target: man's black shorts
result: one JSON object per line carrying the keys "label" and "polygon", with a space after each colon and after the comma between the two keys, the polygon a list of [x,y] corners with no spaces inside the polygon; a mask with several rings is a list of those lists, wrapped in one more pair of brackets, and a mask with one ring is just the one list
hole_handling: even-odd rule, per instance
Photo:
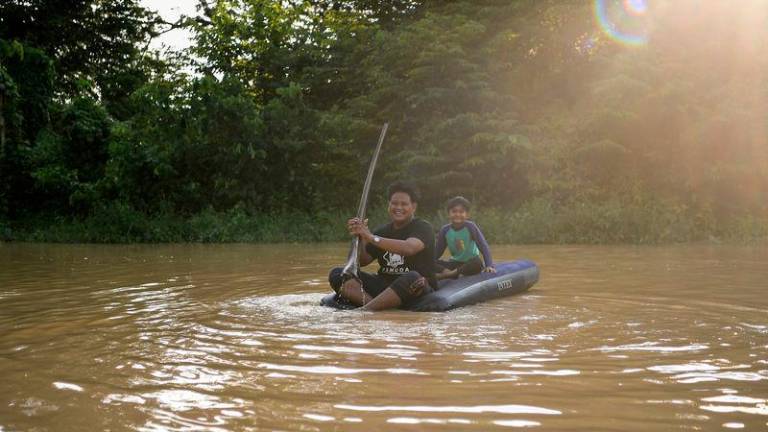
{"label": "man's black shorts", "polygon": [[[363,285],[363,290],[373,299],[383,292],[386,288],[391,287],[400,298],[403,305],[406,304],[434,290],[426,280],[417,283],[422,277],[417,271],[410,271],[394,278],[384,276],[377,274],[372,274],[360,271],[359,276]],[[343,282],[342,269],[340,266],[331,270],[329,277],[329,282],[334,291],[338,293]]]}

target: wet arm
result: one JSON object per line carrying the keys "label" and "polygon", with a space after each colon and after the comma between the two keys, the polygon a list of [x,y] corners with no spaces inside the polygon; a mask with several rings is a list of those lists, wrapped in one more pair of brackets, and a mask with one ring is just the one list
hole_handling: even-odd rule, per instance
{"label": "wet arm", "polygon": [[425,247],[424,243],[419,239],[414,237],[410,237],[405,240],[392,239],[381,237],[379,242],[373,242],[373,234],[368,233],[364,238],[365,241],[373,244],[380,249],[404,256],[412,256],[422,251]]}
{"label": "wet arm", "polygon": [[373,254],[368,252],[368,243],[370,243],[373,236],[367,226],[368,219],[363,220],[356,218],[352,218],[347,221],[347,227],[350,234],[354,236],[358,236],[360,238],[359,251],[359,265],[362,267],[371,263],[374,259]]}
{"label": "wet arm", "polygon": [[486,267],[493,267],[493,263],[491,255],[489,246],[487,242],[479,228],[476,224],[472,223],[467,224],[470,229],[470,233],[474,239],[477,244],[480,251],[483,256],[484,263]]}
{"label": "wet arm", "polygon": [[371,263],[374,259],[367,251],[367,247],[368,243],[365,239],[361,239],[359,263],[361,267],[366,266]]}

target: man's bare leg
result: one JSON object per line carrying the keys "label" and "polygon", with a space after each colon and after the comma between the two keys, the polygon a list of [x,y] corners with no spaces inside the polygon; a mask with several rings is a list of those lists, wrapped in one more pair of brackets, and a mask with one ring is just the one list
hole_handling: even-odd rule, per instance
{"label": "man's bare leg", "polygon": [[372,298],[366,293],[361,288],[360,282],[354,279],[349,279],[343,283],[341,288],[339,290],[339,294],[354,305],[361,306],[372,301]]}
{"label": "man's bare leg", "polygon": [[397,293],[390,287],[388,287],[383,292],[373,299],[369,301],[367,301],[363,307],[364,310],[375,311],[396,308],[400,306],[403,303]]}

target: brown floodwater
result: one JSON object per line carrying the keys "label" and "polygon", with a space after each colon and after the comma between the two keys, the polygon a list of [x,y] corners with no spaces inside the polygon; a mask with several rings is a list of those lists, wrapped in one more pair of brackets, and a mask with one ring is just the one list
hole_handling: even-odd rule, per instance
{"label": "brown floodwater", "polygon": [[57,245],[0,243],[0,431],[93,431],[413,430],[672,431],[768,430],[768,248],[698,245],[653,247],[607,246],[493,246],[497,261],[527,257],[541,265],[541,280],[528,293],[443,313],[332,311],[317,304],[327,290],[326,271],[346,258],[346,245]]}

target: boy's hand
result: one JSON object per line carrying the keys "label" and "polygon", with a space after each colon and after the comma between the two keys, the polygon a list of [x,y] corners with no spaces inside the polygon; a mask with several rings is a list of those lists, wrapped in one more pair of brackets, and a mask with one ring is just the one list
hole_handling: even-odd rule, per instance
{"label": "boy's hand", "polygon": [[494,273],[496,273],[496,271],[495,267],[491,266],[490,266],[483,268],[483,272]]}

